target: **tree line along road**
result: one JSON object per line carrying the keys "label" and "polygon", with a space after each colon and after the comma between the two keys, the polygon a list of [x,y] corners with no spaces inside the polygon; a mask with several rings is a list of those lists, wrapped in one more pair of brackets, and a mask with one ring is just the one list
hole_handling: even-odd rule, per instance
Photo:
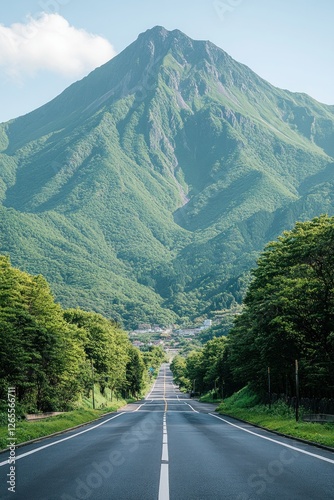
{"label": "tree line along road", "polygon": [[174,384],[169,366],[165,363],[162,367],[152,390],[144,400],[129,405],[118,413],[106,415],[103,419],[78,429],[16,449],[16,477],[15,494],[8,491],[8,452],[0,454],[0,498],[20,500],[190,500],[220,499],[243,500],[259,499],[288,500],[323,500],[334,499],[334,454],[328,451],[276,435],[230,418],[216,414],[213,406],[188,399]]}

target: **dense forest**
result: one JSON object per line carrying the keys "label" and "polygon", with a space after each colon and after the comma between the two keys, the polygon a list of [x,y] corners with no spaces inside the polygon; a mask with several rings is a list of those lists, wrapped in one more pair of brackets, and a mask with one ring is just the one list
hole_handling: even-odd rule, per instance
{"label": "dense forest", "polygon": [[89,394],[93,383],[98,384],[102,393],[108,387],[114,396],[133,397],[139,396],[147,382],[149,368],[157,369],[164,359],[164,352],[159,348],[153,348],[148,352],[143,354],[131,344],[125,332],[113,321],[98,314],[76,309],[65,310],[56,303],[46,280],[41,276],[33,276],[12,267],[8,257],[0,256],[0,400],[6,400],[8,386],[15,386],[20,409],[25,412],[64,410],[72,408],[82,395]]}
{"label": "dense forest", "polygon": [[268,244],[258,260],[257,268],[252,271],[253,278],[245,297],[242,313],[238,315],[228,337],[212,338],[202,348],[189,354],[187,358],[177,357],[172,361],[172,369],[177,382],[188,390],[195,390],[201,393],[216,388],[219,393],[230,393],[248,384],[260,395],[267,391],[268,369],[270,369],[272,391],[280,395],[293,396],[295,392],[295,360],[299,365],[300,390],[303,397],[334,397],[334,218],[324,215],[309,221],[296,224],[293,230],[284,232],[277,240]]}

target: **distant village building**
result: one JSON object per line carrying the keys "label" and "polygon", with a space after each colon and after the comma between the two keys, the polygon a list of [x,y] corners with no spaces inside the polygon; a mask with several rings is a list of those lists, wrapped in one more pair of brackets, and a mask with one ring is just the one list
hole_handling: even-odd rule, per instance
{"label": "distant village building", "polygon": [[144,346],[144,343],[140,341],[136,340],[132,342],[133,346],[138,347],[138,348]]}
{"label": "distant village building", "polygon": [[142,323],[144,324],[139,324],[138,327],[137,331],[146,333],[148,332],[152,332],[152,328],[151,324],[146,324]]}
{"label": "distant village building", "polygon": [[187,329],[180,329],[175,331],[175,332],[177,335],[185,337],[194,336],[200,333],[202,329],[198,328],[189,328]]}

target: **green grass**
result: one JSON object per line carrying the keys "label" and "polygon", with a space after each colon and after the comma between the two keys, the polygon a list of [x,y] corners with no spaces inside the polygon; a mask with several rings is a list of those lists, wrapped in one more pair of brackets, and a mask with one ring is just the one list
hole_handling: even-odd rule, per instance
{"label": "green grass", "polygon": [[211,403],[216,404],[220,404],[222,401],[222,399],[215,397],[215,395],[214,391],[211,391],[200,397],[199,400],[201,402]]}
{"label": "green grass", "polygon": [[[274,403],[269,410],[268,406],[258,403],[258,398],[246,387],[221,403],[217,409],[219,413],[231,416],[258,425],[267,429],[282,433],[297,438],[332,447],[334,447],[334,424],[321,424],[304,422],[300,419],[297,423],[295,417],[294,410],[281,401]],[[303,409],[301,409],[300,415],[302,418]]]}
{"label": "green grass", "polygon": [[[95,420],[107,413],[115,411],[127,403],[120,400],[103,409],[98,409],[96,410],[84,408],[67,412],[63,414],[52,417],[49,417],[39,421],[31,421],[21,420],[16,423],[16,444],[42,437],[47,436],[56,432],[63,431],[69,428]],[[6,449],[8,441],[7,438],[8,435],[7,426],[0,426],[0,450]]]}
{"label": "green grass", "polygon": [[[95,409],[101,410],[105,410],[107,408],[116,404],[117,406],[120,402],[122,406],[130,400],[124,401],[112,396],[110,389],[106,388],[103,396],[101,393],[98,384],[95,384],[94,396],[95,402]],[[93,409],[93,404],[91,391],[89,397],[83,396],[77,403],[78,408]]]}
{"label": "green grass", "polygon": [[[56,432],[62,431],[97,419],[107,413],[113,412],[132,401],[113,398],[110,392],[107,388],[104,396],[100,393],[98,385],[95,385],[94,395],[95,401],[95,409],[93,409],[92,396],[86,397],[82,397],[76,404],[77,408],[72,411],[65,412],[61,415],[46,418],[42,420],[36,421],[18,420],[16,423],[16,432],[17,444],[38,438],[47,436]],[[7,425],[0,425],[0,450],[5,449],[7,445],[7,438],[8,434]]]}
{"label": "green grass", "polygon": [[[56,432],[62,431],[79,425],[87,423],[99,418],[108,413],[116,411],[127,404],[136,401],[133,397],[125,400],[114,398],[111,402],[111,393],[106,390],[105,397],[100,393],[96,384],[95,386],[94,396],[95,400],[95,411],[92,407],[92,397],[83,397],[77,404],[79,407],[73,411],[65,412],[61,415],[46,418],[42,420],[36,421],[18,420],[16,423],[16,445],[30,440],[47,436]],[[5,425],[0,425],[0,450],[6,449],[8,442],[7,438],[8,434],[7,424]],[[152,379],[152,381],[146,384],[145,388],[142,393],[142,397],[152,389],[155,379]]]}

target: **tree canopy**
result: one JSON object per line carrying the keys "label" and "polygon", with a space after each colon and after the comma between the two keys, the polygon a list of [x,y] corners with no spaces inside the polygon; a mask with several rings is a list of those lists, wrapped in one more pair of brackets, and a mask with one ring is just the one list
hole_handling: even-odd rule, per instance
{"label": "tree canopy", "polygon": [[5,399],[8,386],[15,386],[19,403],[28,411],[40,410],[45,411],[69,409],[78,398],[91,390],[93,381],[99,385],[102,392],[109,386],[113,394],[122,394],[128,396],[138,395],[145,385],[147,371],[142,353],[132,346],[125,332],[113,321],[105,318],[99,314],[76,309],[64,310],[55,301],[48,284],[42,276],[33,276],[12,267],[8,257],[0,256],[0,398]]}
{"label": "tree canopy", "polygon": [[[275,241],[268,244],[259,258],[257,267],[252,273],[253,278],[245,297],[242,312],[236,316],[234,325],[227,337],[211,338],[202,349],[192,352],[185,358],[175,357],[171,365],[176,381],[189,390],[195,386],[198,393],[217,387],[221,391],[223,384],[225,394],[230,394],[235,390],[249,384],[260,394],[267,392],[269,367],[271,376],[271,389],[278,394],[295,396],[295,360],[299,365],[300,392],[302,396],[315,398],[334,397],[334,218],[323,215],[310,221],[297,223],[291,231],[286,231]],[[220,332],[211,328],[210,335]]]}
{"label": "tree canopy", "polygon": [[251,383],[258,388],[265,387],[268,367],[270,367],[273,389],[279,393],[292,393],[294,385],[294,361],[299,360],[302,393],[308,396],[333,396],[334,390],[334,218],[324,215],[307,222],[297,223],[293,230],[286,232],[274,242],[269,243],[258,261],[258,266],[253,273],[253,279],[245,298],[245,307],[242,314],[238,317],[230,335],[228,358],[234,377],[241,383]]}
{"label": "tree canopy", "polygon": [[176,356],[171,363],[171,368],[176,382],[182,387],[186,389],[201,393],[214,389],[221,392],[225,381],[226,369],[224,361],[225,352],[227,341],[226,337],[221,336],[208,341],[203,348],[190,352],[186,358],[180,356]]}

